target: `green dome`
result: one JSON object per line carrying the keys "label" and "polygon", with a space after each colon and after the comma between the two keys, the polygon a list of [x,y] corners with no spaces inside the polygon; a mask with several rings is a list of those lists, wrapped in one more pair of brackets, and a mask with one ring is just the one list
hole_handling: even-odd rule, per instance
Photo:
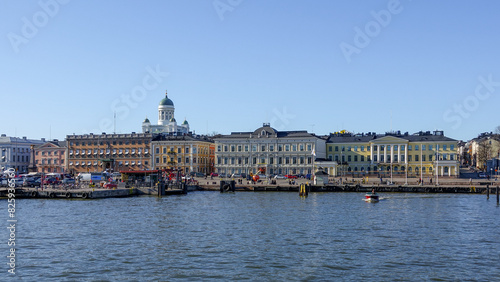
{"label": "green dome", "polygon": [[142,122],[145,123],[150,123],[150,121],[146,116],[146,119]]}
{"label": "green dome", "polygon": [[185,125],[189,125],[188,124],[187,120],[183,120],[185,121],[181,124]]}
{"label": "green dome", "polygon": [[170,120],[170,122],[176,122],[175,118],[172,117]]}
{"label": "green dome", "polygon": [[169,99],[167,93],[165,94],[165,98],[160,101],[159,105],[174,106],[174,105],[173,101]]}

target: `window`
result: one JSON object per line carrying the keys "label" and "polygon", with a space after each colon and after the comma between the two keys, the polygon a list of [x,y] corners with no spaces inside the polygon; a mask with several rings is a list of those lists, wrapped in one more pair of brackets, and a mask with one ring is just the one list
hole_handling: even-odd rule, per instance
{"label": "window", "polygon": [[217,151],[220,152],[221,152],[221,145],[218,145],[217,147]]}
{"label": "window", "polygon": [[347,149],[347,151],[351,151],[351,146],[348,146]]}
{"label": "window", "polygon": [[418,162],[419,160],[419,155],[415,155],[415,161]]}
{"label": "window", "polygon": [[332,152],[332,147],[330,146],[328,146],[328,151],[331,152]]}
{"label": "window", "polygon": [[361,152],[363,152],[365,147],[363,146],[361,146]]}
{"label": "window", "polygon": [[358,147],[356,146],[354,146],[354,151],[357,152],[358,151]]}
{"label": "window", "polygon": [[304,145],[302,144],[299,145],[299,150],[302,151],[304,151]]}
{"label": "window", "polygon": [[356,154],[354,157],[354,162],[357,162],[358,161],[358,157]]}
{"label": "window", "polygon": [[348,155],[348,162],[351,162],[351,155]]}
{"label": "window", "polygon": [[312,145],[311,144],[307,144],[307,151],[311,151],[312,149]]}
{"label": "window", "polygon": [[231,152],[235,152],[235,146],[233,145],[231,145]]}
{"label": "window", "polygon": [[408,150],[411,151],[412,149],[412,145],[408,145]]}
{"label": "window", "polygon": [[185,148],[185,153],[189,153],[189,148]]}
{"label": "window", "polygon": [[249,148],[248,145],[245,145],[244,147],[244,151],[247,152],[248,152]]}
{"label": "window", "polygon": [[422,145],[422,151],[425,151],[426,149],[426,145]]}
{"label": "window", "polygon": [[298,145],[294,144],[292,146],[292,151],[295,151],[293,152],[297,151],[297,146]]}
{"label": "window", "polygon": [[443,145],[443,150],[447,150],[447,145],[445,145],[447,144]]}
{"label": "window", "polygon": [[285,151],[289,151],[290,149],[289,145],[285,145]]}
{"label": "window", "polygon": [[265,145],[261,145],[261,152],[267,151],[266,150],[266,146]]}
{"label": "window", "polygon": [[425,163],[426,159],[426,155],[422,155],[422,161],[424,161]]}
{"label": "window", "polygon": [[412,156],[410,155],[408,155],[408,161],[411,162],[412,160]]}
{"label": "window", "polygon": [[[160,151],[159,147],[156,147],[155,149],[157,155],[158,153],[159,155]],[[113,149],[113,153],[116,153],[116,149]]]}
{"label": "window", "polygon": [[429,150],[433,150],[433,146],[432,145],[428,145],[428,148]]}
{"label": "window", "polygon": [[[454,151],[452,150],[454,150],[454,145],[450,145],[450,150]],[[491,141],[490,140],[490,142],[491,142]]]}
{"label": "window", "polygon": [[419,150],[419,146],[417,145],[415,145],[415,151],[418,151]]}
{"label": "window", "polygon": [[165,147],[163,147],[163,154],[166,154],[167,152],[167,148]]}
{"label": "window", "polygon": [[365,157],[362,155],[361,154],[360,161],[363,162],[365,161]]}
{"label": "window", "polygon": [[282,145],[280,145],[282,144],[278,145],[278,151],[282,151],[283,149]]}
{"label": "window", "polygon": [[335,150],[337,153],[338,149],[338,146],[335,146]]}

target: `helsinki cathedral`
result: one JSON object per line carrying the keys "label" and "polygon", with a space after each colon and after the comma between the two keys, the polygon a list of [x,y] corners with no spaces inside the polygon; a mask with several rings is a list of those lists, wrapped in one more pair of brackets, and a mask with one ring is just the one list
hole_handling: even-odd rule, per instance
{"label": "helsinki cathedral", "polygon": [[182,124],[177,124],[174,114],[175,109],[173,101],[169,99],[167,93],[165,93],[165,98],[160,101],[158,108],[158,124],[153,126],[147,117],[142,124],[142,133],[161,133],[167,135],[183,135],[189,133],[189,125],[186,119]]}

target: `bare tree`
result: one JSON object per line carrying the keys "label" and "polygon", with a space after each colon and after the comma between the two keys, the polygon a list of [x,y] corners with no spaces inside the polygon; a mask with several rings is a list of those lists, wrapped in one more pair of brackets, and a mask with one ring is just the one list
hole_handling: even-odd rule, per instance
{"label": "bare tree", "polygon": [[496,134],[500,134],[500,125],[495,128],[495,132]]}
{"label": "bare tree", "polygon": [[490,160],[490,155],[491,147],[490,140],[486,139],[481,142],[480,142],[478,146],[477,159],[477,164],[476,166],[482,169],[486,169],[486,162],[489,158]]}

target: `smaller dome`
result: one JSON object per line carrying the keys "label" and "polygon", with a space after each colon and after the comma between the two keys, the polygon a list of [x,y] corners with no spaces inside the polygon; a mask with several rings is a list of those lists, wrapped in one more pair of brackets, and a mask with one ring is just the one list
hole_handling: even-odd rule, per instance
{"label": "smaller dome", "polygon": [[150,123],[150,120],[146,117],[144,121],[142,122],[145,123]]}
{"label": "smaller dome", "polygon": [[170,120],[170,122],[176,122],[175,118],[172,117]]}
{"label": "smaller dome", "polygon": [[189,125],[188,124],[187,120],[183,120],[185,121],[181,124],[185,125]]}

